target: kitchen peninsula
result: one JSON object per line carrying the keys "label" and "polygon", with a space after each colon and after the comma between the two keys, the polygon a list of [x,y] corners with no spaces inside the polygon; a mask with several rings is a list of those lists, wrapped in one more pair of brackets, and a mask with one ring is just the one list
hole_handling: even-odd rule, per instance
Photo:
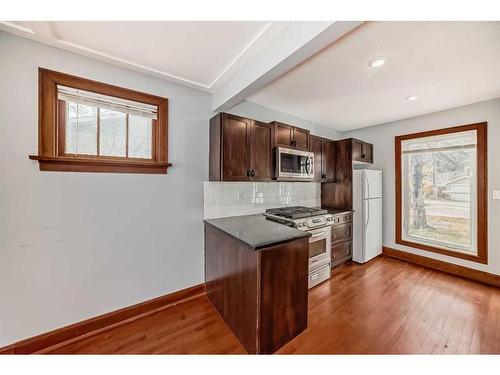
{"label": "kitchen peninsula", "polygon": [[248,215],[205,220],[205,269],[206,293],[213,305],[235,334],[249,353],[263,354],[272,353],[299,334],[307,328],[309,233],[268,220],[264,215]]}

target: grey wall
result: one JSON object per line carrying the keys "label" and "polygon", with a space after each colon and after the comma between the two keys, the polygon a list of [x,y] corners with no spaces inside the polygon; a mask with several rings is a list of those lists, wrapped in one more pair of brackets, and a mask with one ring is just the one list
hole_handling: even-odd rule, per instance
{"label": "grey wall", "polygon": [[[203,183],[208,177],[208,120],[211,116],[211,95],[96,61],[0,32],[0,88],[1,96],[0,120],[0,346],[18,340],[196,284],[203,282]],[[169,98],[169,158],[173,165],[166,175],[108,174],[39,172],[37,162],[28,159],[28,155],[37,153],[37,67],[48,68]]]}
{"label": "grey wall", "polygon": [[[358,138],[374,144],[374,168],[383,170],[384,176],[383,188],[384,192],[384,225],[383,242],[386,246],[433,258],[500,275],[500,200],[492,200],[492,190],[500,190],[500,169],[497,161],[500,156],[500,98],[431,114],[394,122],[350,132],[344,134],[345,137],[350,136]],[[411,248],[395,244],[395,174],[394,137],[400,135],[479,122],[488,121],[488,205],[489,261],[487,266],[481,264]]]}
{"label": "grey wall", "polygon": [[276,111],[252,102],[244,101],[230,110],[228,112],[236,115],[245,116],[260,121],[265,122],[278,121],[311,130],[311,134],[332,139],[340,139],[343,134],[331,128],[327,127],[281,112]]}
{"label": "grey wall", "polygon": [[[203,282],[203,182],[208,179],[208,121],[211,116],[211,95],[4,33],[0,31],[0,346]],[[169,160],[173,165],[166,175],[108,174],[40,172],[36,161],[29,160],[28,155],[37,153],[38,67],[43,67],[169,98]],[[231,112],[265,121],[279,120],[305,127],[320,135],[330,135],[330,130],[259,106],[243,104]]]}

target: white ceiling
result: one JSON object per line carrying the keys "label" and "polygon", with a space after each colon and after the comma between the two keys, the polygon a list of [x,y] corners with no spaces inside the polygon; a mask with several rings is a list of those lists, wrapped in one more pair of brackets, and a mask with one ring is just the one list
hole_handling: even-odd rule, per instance
{"label": "white ceiling", "polygon": [[238,70],[270,40],[286,26],[289,22],[276,22],[254,21],[242,22],[208,21],[204,22],[178,21],[151,21],[145,22],[115,21],[100,21],[58,22],[0,22],[0,29],[20,35],[75,52],[172,80],[207,91],[212,91],[226,82],[234,72]]}
{"label": "white ceiling", "polygon": [[[26,22],[0,22],[0,29],[80,54],[196,88],[214,93],[214,108],[227,109],[245,99],[279,111],[342,131],[360,128],[464,105],[500,96],[500,22],[334,22],[209,21],[90,22],[32,21]],[[369,67],[368,60],[381,55],[389,56],[386,64],[379,68]],[[407,101],[406,96],[419,95],[417,100]]]}
{"label": "white ceiling", "polygon": [[[370,22],[362,26],[279,78],[252,96],[248,100],[276,110],[343,131],[360,128],[464,105],[500,96],[500,22]],[[368,65],[368,60],[381,55],[388,55],[388,61],[381,68],[373,68]],[[419,99],[412,101],[405,100],[410,95],[418,95]]]}

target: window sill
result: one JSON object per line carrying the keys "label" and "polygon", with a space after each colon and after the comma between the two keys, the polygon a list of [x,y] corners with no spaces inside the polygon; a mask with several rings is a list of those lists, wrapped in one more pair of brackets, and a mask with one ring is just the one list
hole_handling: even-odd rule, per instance
{"label": "window sill", "polygon": [[29,159],[39,161],[39,170],[44,171],[71,172],[87,172],[110,173],[131,173],[154,174],[166,174],[168,167],[173,165],[170,163],[129,160],[106,160],[89,158],[67,157],[57,157],[30,155]]}
{"label": "window sill", "polygon": [[471,254],[467,254],[463,252],[450,250],[433,246],[422,244],[417,243],[397,238],[395,242],[398,244],[409,247],[431,252],[448,256],[456,258],[463,259],[483,264],[488,264],[487,253],[483,251],[479,251],[477,255]]}

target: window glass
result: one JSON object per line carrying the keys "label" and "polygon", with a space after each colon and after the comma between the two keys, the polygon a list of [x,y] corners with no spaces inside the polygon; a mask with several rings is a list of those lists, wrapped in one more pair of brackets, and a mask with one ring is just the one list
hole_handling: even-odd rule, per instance
{"label": "window glass", "polygon": [[99,113],[100,117],[100,142],[99,140],[100,155],[109,156],[126,157],[126,120],[127,115],[125,113],[106,109],[100,109]]}
{"label": "window glass", "polygon": [[152,158],[152,120],[148,118],[133,115],[129,115],[129,157],[134,158]]}
{"label": "window glass", "polygon": [[143,116],[127,113],[106,108],[101,108],[71,101],[66,101],[65,148],[65,154],[100,156],[107,156],[129,158],[152,159],[153,119]]}
{"label": "window glass", "polygon": [[97,108],[81,104],[70,102],[68,102],[67,109],[66,140],[65,152],[69,154],[92,155],[97,155]]}
{"label": "window glass", "polygon": [[475,130],[408,140],[404,140],[401,144],[403,213],[402,218],[403,238],[409,241],[468,253],[477,254],[477,134]]}

